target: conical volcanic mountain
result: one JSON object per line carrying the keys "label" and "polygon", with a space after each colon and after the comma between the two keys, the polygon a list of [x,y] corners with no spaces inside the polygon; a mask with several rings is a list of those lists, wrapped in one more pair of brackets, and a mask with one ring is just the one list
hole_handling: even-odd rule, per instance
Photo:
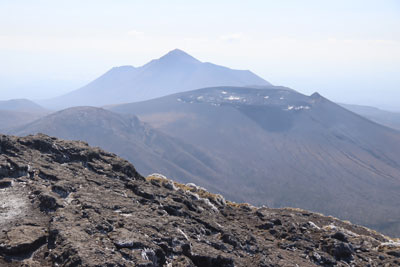
{"label": "conical volcanic mountain", "polygon": [[65,95],[52,99],[43,102],[44,105],[55,108],[63,108],[77,106],[101,106],[106,105],[132,102],[150,99],[171,94],[205,87],[222,85],[243,86],[249,85],[270,86],[269,83],[248,70],[235,70],[209,63],[205,63],[198,60],[181,50],[177,49],[171,51],[159,59],[153,60],[143,66],[136,68],[132,66],[126,66],[113,68],[100,77],[83,87]]}
{"label": "conical volcanic mountain", "polygon": [[186,92],[144,102],[121,105],[112,107],[112,111],[138,115],[140,119],[162,131],[185,142],[202,148],[219,161],[225,177],[222,181],[216,178],[213,181],[215,187],[228,193],[227,197],[240,201],[244,201],[259,205],[264,204],[274,207],[294,206],[321,212],[328,215],[332,215],[371,227],[389,234],[400,236],[400,193],[400,133],[370,121],[343,108],[316,93],[309,97],[285,88],[260,89],[229,87],[215,87]]}

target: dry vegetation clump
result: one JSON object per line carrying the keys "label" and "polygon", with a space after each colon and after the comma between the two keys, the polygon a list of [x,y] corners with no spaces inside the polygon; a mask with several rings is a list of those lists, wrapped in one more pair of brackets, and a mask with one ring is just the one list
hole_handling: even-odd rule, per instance
{"label": "dry vegetation clump", "polygon": [[[193,194],[196,194],[199,198],[206,199],[210,200],[212,203],[225,206],[227,203],[225,199],[222,195],[218,194],[211,193],[209,192],[205,189],[192,183],[186,184],[179,183],[174,181],[170,180],[164,176],[159,174],[152,174],[147,177],[146,176],[146,180],[153,184],[165,187],[170,189],[174,188],[174,190],[181,190],[185,192],[189,192]],[[245,205],[250,205],[248,204],[242,204]]]}

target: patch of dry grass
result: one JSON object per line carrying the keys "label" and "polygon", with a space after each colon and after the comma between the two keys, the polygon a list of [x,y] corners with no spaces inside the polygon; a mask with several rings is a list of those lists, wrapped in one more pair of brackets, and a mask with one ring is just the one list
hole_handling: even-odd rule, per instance
{"label": "patch of dry grass", "polygon": [[183,184],[164,178],[160,176],[153,176],[151,175],[145,178],[149,182],[158,184],[164,186],[168,183],[173,183],[174,186],[178,189],[180,189],[186,192],[187,191],[197,194],[200,198],[205,198],[210,200],[211,202],[219,204],[222,202],[226,202],[225,201],[222,195],[211,193],[198,187],[194,187]]}

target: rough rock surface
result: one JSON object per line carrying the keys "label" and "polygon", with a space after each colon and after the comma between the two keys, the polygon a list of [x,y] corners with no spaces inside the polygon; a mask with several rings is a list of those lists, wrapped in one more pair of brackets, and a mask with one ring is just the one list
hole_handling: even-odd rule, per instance
{"label": "rough rock surface", "polygon": [[227,201],[221,196],[210,193],[192,184],[182,185],[167,179],[159,174],[143,178],[127,161],[82,142],[63,141],[43,135],[37,135],[20,138],[0,135],[0,266],[316,266],[400,266],[400,243],[371,230],[329,217],[297,209],[282,209],[258,208],[245,204],[238,204]]}

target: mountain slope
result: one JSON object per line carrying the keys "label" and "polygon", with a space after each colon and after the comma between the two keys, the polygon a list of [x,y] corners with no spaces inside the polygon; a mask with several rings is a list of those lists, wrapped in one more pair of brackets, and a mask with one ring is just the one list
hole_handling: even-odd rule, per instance
{"label": "mountain slope", "polygon": [[264,89],[225,87],[199,89],[153,100],[110,107],[115,112],[134,114],[163,132],[206,150],[215,158],[219,160],[225,179],[214,179],[215,187],[228,193],[227,197],[240,201],[245,201],[257,204],[267,204],[273,207],[295,206],[329,214],[374,228],[400,237],[400,210],[396,207],[400,200],[400,134],[396,131],[376,124],[342,108],[316,93],[309,97],[290,90],[278,88]]}
{"label": "mountain slope", "polygon": [[112,69],[97,79],[85,86],[63,96],[42,102],[45,106],[61,108],[86,105],[99,106],[139,101],[167,95],[174,93],[212,86],[228,85],[241,86],[251,85],[270,86],[268,82],[249,71],[235,70],[209,63],[203,63],[184,52],[177,49],[172,51],[160,58],[152,61],[139,68],[135,68],[131,66],[126,66]]}
{"label": "mountain slope", "polygon": [[0,266],[30,266],[155,266],[220,267],[249,266],[394,266],[399,265],[400,243],[368,229],[332,218],[297,209],[280,209],[258,208],[249,205],[226,202],[222,196],[212,194],[193,185],[179,184],[159,176],[143,178],[127,161],[100,149],[90,147],[85,143],[59,140],[42,135],[19,138],[0,135],[0,184],[1,188],[0,201]]}
{"label": "mountain slope", "polygon": [[10,100],[0,101],[0,110],[23,112],[46,113],[48,111],[39,105],[32,101],[25,99],[12,99]]}
{"label": "mountain slope", "polygon": [[372,107],[366,106],[355,105],[345,104],[340,104],[340,105],[349,110],[360,115],[369,119],[375,122],[386,126],[395,129],[400,130],[400,113],[392,112],[387,111]]}
{"label": "mountain slope", "polygon": [[8,129],[20,126],[31,122],[44,116],[45,114],[40,113],[24,112],[13,111],[5,110],[0,110],[0,132],[4,132]]}
{"label": "mountain slope", "polygon": [[8,129],[26,124],[47,115],[50,112],[32,101],[25,99],[11,99],[13,100],[0,101],[0,131],[4,131]]}
{"label": "mountain slope", "polygon": [[141,173],[148,174],[156,172],[163,173],[180,181],[186,182],[192,181],[196,182],[200,177],[220,177],[217,171],[217,162],[202,151],[194,147],[153,129],[139,121],[138,118],[132,115],[120,115],[100,108],[88,107],[77,107],[60,111],[49,115],[26,125],[13,129],[8,132],[17,135],[22,136],[30,134],[43,133],[65,139],[74,140],[82,140],[87,142],[92,145],[99,146],[126,158],[132,162],[135,162],[137,168]]}

